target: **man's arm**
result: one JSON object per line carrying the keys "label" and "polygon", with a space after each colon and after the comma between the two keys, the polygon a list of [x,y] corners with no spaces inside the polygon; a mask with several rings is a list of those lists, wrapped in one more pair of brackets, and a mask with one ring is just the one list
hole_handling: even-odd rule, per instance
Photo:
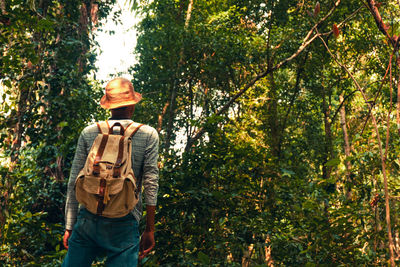
{"label": "man's arm", "polygon": [[64,234],[63,241],[64,247],[68,250],[68,240],[72,232],[73,227],[76,221],[77,213],[79,205],[76,199],[74,187],[75,181],[79,172],[84,166],[87,156],[86,144],[84,138],[84,133],[82,132],[78,140],[77,148],[76,149],[74,159],[72,164],[68,183],[67,196],[65,210],[65,224],[66,230]]}
{"label": "man's arm", "polygon": [[139,260],[141,260],[151,252],[151,251],[155,246],[154,232],[155,228],[154,226],[155,218],[155,206],[146,206],[146,228],[144,233],[142,234],[140,242],[140,251]]}
{"label": "man's arm", "polygon": [[140,251],[139,260],[143,259],[153,249],[155,245],[154,233],[155,229],[154,225],[155,223],[155,211],[157,199],[158,187],[159,172],[158,167],[158,155],[159,139],[158,134],[155,129],[152,129],[152,132],[147,140],[146,148],[144,157],[143,180],[144,193],[146,205],[146,228],[141,238],[140,245]]}
{"label": "man's arm", "polygon": [[154,232],[155,230],[154,223],[155,225],[155,206],[146,206],[146,227],[145,231],[148,232]]}

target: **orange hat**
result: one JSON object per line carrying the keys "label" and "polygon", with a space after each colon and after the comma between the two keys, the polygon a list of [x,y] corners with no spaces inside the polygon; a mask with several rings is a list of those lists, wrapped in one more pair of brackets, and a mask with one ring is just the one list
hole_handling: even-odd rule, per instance
{"label": "orange hat", "polygon": [[105,95],[101,98],[100,103],[101,107],[105,109],[111,109],[120,108],[120,107],[133,105],[137,103],[142,99],[142,95],[134,90],[132,83],[128,79],[122,78],[115,78],[109,82],[106,86],[105,91]]}

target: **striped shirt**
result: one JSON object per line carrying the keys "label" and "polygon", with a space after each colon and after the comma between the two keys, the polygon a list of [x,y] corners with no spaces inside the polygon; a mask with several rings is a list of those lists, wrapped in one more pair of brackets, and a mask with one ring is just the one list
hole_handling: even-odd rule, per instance
{"label": "striped shirt", "polygon": [[[159,173],[158,166],[158,153],[159,139],[157,131],[153,128],[144,124],[132,138],[132,166],[136,179],[141,180],[146,205],[156,206],[157,198]],[[85,164],[87,156],[96,136],[100,133],[96,123],[85,128],[80,135],[71,169],[68,183],[67,196],[65,210],[65,226],[67,230],[72,230],[76,221],[79,205],[76,199],[74,185],[78,174]],[[132,212],[135,218],[139,221],[142,215],[142,195],[140,191],[139,202]],[[120,120],[109,120],[110,127],[116,122],[120,122],[123,127],[127,126],[133,121],[128,119]]]}

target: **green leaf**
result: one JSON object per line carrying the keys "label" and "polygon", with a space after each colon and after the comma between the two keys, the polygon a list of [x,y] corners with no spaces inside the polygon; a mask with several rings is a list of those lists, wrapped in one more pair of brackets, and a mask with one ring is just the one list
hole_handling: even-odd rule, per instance
{"label": "green leaf", "polygon": [[58,127],[62,128],[68,125],[68,122],[67,121],[63,121],[59,123],[58,122],[57,127]]}
{"label": "green leaf", "polygon": [[293,171],[282,168],[281,170],[282,172],[282,176],[286,176],[290,177],[295,174]]}
{"label": "green leaf", "polygon": [[336,166],[340,164],[340,160],[339,158],[335,158],[333,159],[332,159],[325,163],[325,166],[329,167]]}
{"label": "green leaf", "polygon": [[8,87],[9,88],[13,87],[12,86],[11,81],[7,79],[7,80],[2,81],[4,85]]}

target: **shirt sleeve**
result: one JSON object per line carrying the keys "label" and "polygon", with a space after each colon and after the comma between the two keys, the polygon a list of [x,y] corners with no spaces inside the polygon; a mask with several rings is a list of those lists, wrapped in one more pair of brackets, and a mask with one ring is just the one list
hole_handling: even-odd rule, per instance
{"label": "shirt sleeve", "polygon": [[74,187],[77,176],[80,171],[84,166],[86,161],[87,155],[87,151],[86,147],[87,145],[84,138],[84,134],[83,131],[80,135],[75,153],[75,154],[71,169],[68,183],[66,203],[65,210],[65,226],[67,230],[72,230],[74,225],[76,221],[79,205],[76,199],[75,195],[75,191]]}
{"label": "shirt sleeve", "polygon": [[159,186],[158,183],[159,178],[158,159],[159,143],[159,139],[157,131],[153,129],[151,134],[147,137],[146,147],[144,156],[143,177],[143,184],[145,201],[146,205],[153,206],[157,205],[157,195]]}

